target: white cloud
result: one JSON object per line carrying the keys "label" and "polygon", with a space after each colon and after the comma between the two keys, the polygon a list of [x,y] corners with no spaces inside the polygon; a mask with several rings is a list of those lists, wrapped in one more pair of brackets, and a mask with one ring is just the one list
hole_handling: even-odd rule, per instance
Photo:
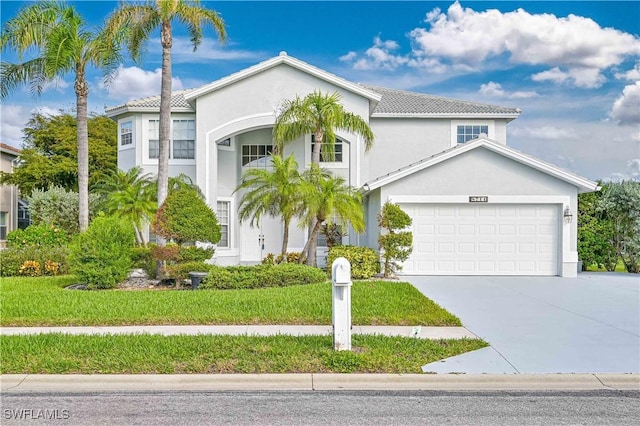
{"label": "white cloud", "polygon": [[591,88],[597,88],[602,86],[606,79],[600,72],[600,70],[592,68],[572,68],[567,71],[563,71],[556,67],[552,68],[552,69],[535,74],[531,77],[533,81],[551,81],[557,84],[570,83],[578,87]]}
{"label": "white cloud", "polygon": [[621,96],[614,102],[612,110],[610,114],[611,118],[623,125],[627,124],[636,125],[640,124],[640,81],[636,81],[634,85],[628,85],[624,88]]}
{"label": "white cloud", "polygon": [[[107,87],[101,83],[100,87],[106,90],[110,98],[123,99],[127,100],[136,99],[148,96],[160,95],[161,79],[161,69],[159,68],[154,71],[147,71],[137,67],[125,67],[121,65],[118,70],[117,76],[113,80]],[[183,84],[179,78],[175,77],[172,80],[172,90],[179,90],[183,89]]]}
{"label": "white cloud", "polygon": [[576,139],[577,137],[576,133],[565,128],[546,125],[540,126],[519,126],[521,127],[514,126],[510,128],[510,134],[517,138],[529,138],[561,141],[563,140]]}
{"label": "white cloud", "polygon": [[375,37],[373,46],[366,50],[363,57],[356,60],[356,56],[355,52],[350,52],[346,55],[342,56],[341,60],[349,62],[354,61],[353,67],[357,70],[369,70],[380,69],[390,71],[394,70],[403,65],[407,64],[409,60],[408,56],[398,55],[392,53],[399,48],[398,42],[391,40],[383,40],[379,37]]}
{"label": "white cloud", "polygon": [[[218,60],[254,60],[264,56],[262,52],[255,52],[238,49],[233,49],[233,43],[220,44],[215,38],[203,38],[195,53],[190,38],[177,36],[173,38],[172,53],[172,63],[191,63],[206,62]],[[161,50],[160,38],[153,38],[149,40],[148,45],[154,54],[160,54]]]}
{"label": "white cloud", "polygon": [[640,61],[636,62],[636,63],[634,68],[628,71],[621,73],[616,73],[615,76],[618,79],[631,81],[635,81],[640,80]]}
{"label": "white cloud", "polygon": [[482,84],[479,91],[482,95],[490,97],[502,98],[515,99],[522,99],[535,97],[540,95],[534,91],[523,91],[507,92],[502,88],[501,84],[492,81],[486,84]]}
{"label": "white cloud", "polygon": [[23,142],[23,129],[33,114],[37,112],[44,115],[56,115],[60,114],[60,110],[49,106],[41,106],[34,108],[29,108],[21,105],[7,104],[0,105],[0,142],[20,148]]}
{"label": "white cloud", "polygon": [[552,14],[532,14],[522,9],[504,13],[494,9],[477,12],[470,8],[463,8],[456,0],[445,13],[438,9],[434,9],[426,15],[427,28],[416,28],[409,32],[412,51],[407,55],[399,53],[397,43],[388,46],[377,37],[373,46],[360,56],[351,52],[345,56],[359,69],[392,69],[405,64],[434,72],[473,72],[492,67],[504,60],[517,65],[536,65],[549,66],[550,70],[535,74],[534,80],[568,84],[586,88],[598,88],[606,81],[602,71],[618,66],[630,57],[640,55],[640,39],[636,36],[611,28],[604,28],[591,19],[574,15],[559,17]]}

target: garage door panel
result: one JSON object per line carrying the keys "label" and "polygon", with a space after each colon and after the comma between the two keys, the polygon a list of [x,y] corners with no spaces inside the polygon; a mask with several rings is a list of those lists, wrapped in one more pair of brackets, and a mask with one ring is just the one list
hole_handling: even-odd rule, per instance
{"label": "garage door panel", "polygon": [[558,271],[557,263],[559,232],[558,224],[560,219],[558,207],[554,205],[473,205],[469,204],[451,205],[412,205],[400,206],[413,217],[414,250],[410,258],[404,265],[403,273],[451,275],[556,275]]}

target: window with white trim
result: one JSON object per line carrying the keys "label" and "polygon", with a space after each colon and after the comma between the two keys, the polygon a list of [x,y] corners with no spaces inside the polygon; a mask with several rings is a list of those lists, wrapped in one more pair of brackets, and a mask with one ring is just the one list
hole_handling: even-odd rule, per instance
{"label": "window with white trim", "polygon": [[0,240],[6,240],[8,228],[7,218],[8,216],[8,212],[0,212]]}
{"label": "window with white trim", "polygon": [[195,120],[173,120],[173,129],[172,158],[177,159],[195,159]]}
{"label": "window with white trim", "polygon": [[217,207],[216,214],[218,222],[220,226],[221,232],[221,240],[217,243],[217,247],[222,248],[230,248],[230,201],[217,201]]}
{"label": "window with white trim", "polygon": [[[325,162],[339,163],[343,162],[343,141],[337,138],[336,137],[334,145],[334,159],[332,160],[325,159],[322,153],[325,146],[327,146],[327,142],[323,141],[321,145],[320,159],[320,163]],[[311,152],[313,156],[314,145],[315,141],[315,135],[311,134]]]}
{"label": "window with white trim", "polygon": [[[170,141],[170,153],[169,157],[172,159],[195,159],[195,120],[172,120],[172,137]],[[159,120],[149,120],[148,125],[148,155],[149,159],[159,159],[159,130],[160,124]]]}
{"label": "window with white trim", "polygon": [[267,168],[271,166],[271,159],[273,148],[271,144],[267,145],[262,144],[260,145],[255,144],[251,145],[243,145],[241,155],[241,163],[243,167],[254,168]]}
{"label": "window with white trim", "polygon": [[148,126],[149,148],[148,154],[150,159],[159,159],[159,120],[149,120]]}
{"label": "window with white trim", "polygon": [[133,145],[133,121],[126,121],[121,123],[120,128],[120,140],[121,146]]}
{"label": "window with white trim", "polygon": [[458,144],[461,144],[477,138],[482,134],[488,135],[489,131],[489,125],[478,125],[475,124],[471,125],[457,125],[457,134],[456,139]]}

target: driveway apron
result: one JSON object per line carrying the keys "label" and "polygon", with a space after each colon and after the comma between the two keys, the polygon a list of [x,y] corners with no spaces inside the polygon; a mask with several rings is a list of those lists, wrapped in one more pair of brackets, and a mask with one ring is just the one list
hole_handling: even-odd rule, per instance
{"label": "driveway apron", "polygon": [[442,373],[640,373],[640,279],[639,275],[602,273],[582,273],[576,278],[544,277],[468,277],[402,276],[426,296],[459,317],[466,328],[489,343],[491,347],[426,365],[423,371]]}

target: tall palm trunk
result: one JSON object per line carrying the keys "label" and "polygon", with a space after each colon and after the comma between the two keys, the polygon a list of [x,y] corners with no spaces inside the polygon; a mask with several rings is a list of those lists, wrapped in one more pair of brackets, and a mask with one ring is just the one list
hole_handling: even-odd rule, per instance
{"label": "tall palm trunk", "polygon": [[76,73],[75,89],[77,100],[77,137],[78,159],[78,181],[79,203],[79,215],[78,219],[80,232],[84,232],[88,228],[89,218],[89,204],[88,189],[89,171],[88,134],[87,111],[88,85],[85,79],[83,69],[77,68]]}
{"label": "tall palm trunk", "polygon": [[162,52],[161,96],[160,103],[159,144],[158,175],[158,206],[162,205],[168,194],[168,173],[171,114],[172,79],[171,52],[172,46],[171,23],[170,19],[162,22],[161,36]]}

